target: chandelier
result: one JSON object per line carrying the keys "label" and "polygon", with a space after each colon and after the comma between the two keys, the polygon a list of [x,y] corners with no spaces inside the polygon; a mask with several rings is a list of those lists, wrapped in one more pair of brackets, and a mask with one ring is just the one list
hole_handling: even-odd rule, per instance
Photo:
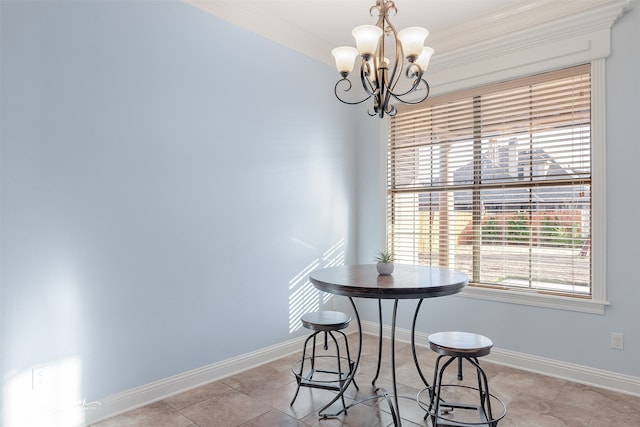
{"label": "chandelier", "polygon": [[[336,84],[334,90],[335,96],[343,103],[353,105],[360,104],[373,98],[373,106],[368,111],[368,115],[383,118],[385,114],[393,117],[397,111],[391,99],[407,104],[417,104],[425,100],[429,94],[429,86],[423,75],[434,52],[433,48],[422,46],[430,31],[421,27],[410,27],[398,32],[389,20],[389,14],[392,10],[395,16],[397,10],[393,0],[376,0],[376,4],[370,8],[370,13],[373,17],[374,10],[378,10],[378,20],[376,25],[362,25],[353,29],[352,34],[356,41],[356,48],[346,46],[338,47],[332,50],[338,71],[342,77]],[[361,58],[360,69],[360,80],[365,93],[363,99],[355,100],[344,98],[342,93],[350,92],[353,86],[348,77],[353,68],[358,54]],[[385,55],[385,39],[389,40],[389,45],[393,50],[394,59],[392,63]],[[403,79],[402,85],[397,84]],[[424,93],[419,92],[424,88]],[[402,77],[404,68],[404,80]],[[407,64],[405,69],[405,59]]]}

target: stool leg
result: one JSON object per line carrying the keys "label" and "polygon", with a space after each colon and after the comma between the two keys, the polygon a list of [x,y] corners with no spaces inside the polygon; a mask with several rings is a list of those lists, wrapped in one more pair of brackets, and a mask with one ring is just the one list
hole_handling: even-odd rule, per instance
{"label": "stool leg", "polygon": [[[327,334],[333,339],[336,349],[337,368],[338,382],[340,385],[341,390],[344,384],[344,381],[342,377],[342,371],[341,364],[340,349],[338,343],[334,335],[330,330],[325,333],[325,339]],[[341,399],[344,411],[345,411],[345,415],[347,414],[346,405],[344,398],[344,394],[342,394]]]}
{"label": "stool leg", "polygon": [[[335,331],[338,333],[342,335],[343,339],[344,339],[348,362],[349,366],[349,375],[355,375],[354,369],[355,363],[351,358],[350,353],[348,341],[346,334],[341,331]],[[356,389],[359,390],[359,388],[356,382],[354,377],[352,381]]]}
{"label": "stool leg", "polygon": [[425,415],[423,419],[424,420],[426,420],[433,408],[434,404],[435,390],[437,383],[437,374],[440,361],[440,359],[444,356],[438,356],[436,360],[433,377],[432,385],[430,389],[429,390],[429,396],[430,398],[428,411]]}
{"label": "stool leg", "polygon": [[[309,340],[313,339],[314,349],[315,347],[315,337],[318,333],[314,333],[307,338],[304,343],[300,369],[299,373],[296,377],[297,383],[297,388],[293,398],[290,404],[291,407],[297,398],[301,385],[302,374],[304,370],[305,359],[306,355],[306,350]],[[314,357],[312,359],[312,371],[313,369],[313,365]],[[314,351],[314,355],[315,357],[315,349]]]}
{"label": "stool leg", "polygon": [[484,386],[482,381],[481,370],[479,367],[479,364],[477,358],[468,358],[469,363],[470,363],[476,366],[476,369],[478,386],[480,405],[483,411],[485,411],[485,398],[486,396],[484,392]]}
{"label": "stool leg", "polygon": [[[444,377],[444,373],[446,369],[453,361],[457,359],[456,357],[450,357],[441,368],[439,373],[438,382],[438,390],[437,397],[438,411],[435,413],[439,415],[440,407],[443,406],[447,407],[446,402],[440,397],[441,392],[442,382]],[[450,405],[448,410],[443,410],[443,413],[448,413],[454,410]],[[442,405],[443,402],[446,405]]]}
{"label": "stool leg", "polygon": [[317,332],[312,335],[313,339],[312,347],[311,366],[311,373],[310,378],[312,378],[315,371],[315,366],[316,346],[316,336],[320,333],[318,332]]}
{"label": "stool leg", "polygon": [[460,382],[461,381],[463,380],[462,357],[458,357],[458,374],[457,378]]}
{"label": "stool leg", "polygon": [[434,376],[433,389],[431,393],[431,401],[429,407],[432,419],[432,426],[435,427],[439,424],[437,421],[439,416],[441,403],[441,397],[440,397],[442,382],[445,369],[457,358],[451,356],[438,370],[441,358],[446,357],[447,356],[441,355],[436,360],[436,364],[434,370]]}
{"label": "stool leg", "polygon": [[[488,380],[484,371],[480,366],[480,365],[476,357],[471,359],[467,359],[476,367],[478,378],[478,387],[480,391],[480,396],[481,408],[488,420],[492,420],[493,418],[491,406],[491,401],[490,397],[488,384]],[[491,427],[497,426],[497,422],[491,423]]]}
{"label": "stool leg", "polygon": [[[430,400],[428,410],[423,419],[425,421],[434,408],[435,402],[435,391],[437,384],[438,374],[437,376],[440,360],[444,356],[440,356],[437,357],[434,369],[433,380],[432,385],[429,391]],[[436,421],[432,416],[432,425],[435,426]]]}

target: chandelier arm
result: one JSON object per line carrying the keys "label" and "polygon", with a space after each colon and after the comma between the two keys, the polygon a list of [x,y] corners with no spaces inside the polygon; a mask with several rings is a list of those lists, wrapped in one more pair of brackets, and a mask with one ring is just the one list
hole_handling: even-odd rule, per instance
{"label": "chandelier arm", "polygon": [[395,108],[390,104],[391,98],[393,94],[387,87],[384,93],[384,97],[380,106],[380,113],[379,111],[380,118],[383,118],[385,112],[389,113],[389,110]]}
{"label": "chandelier arm", "polygon": [[392,96],[397,99],[401,97],[405,96],[415,91],[416,91],[420,84],[420,83],[424,82],[428,86],[427,82],[424,79],[420,78],[416,78],[413,82],[410,88],[406,91],[402,93],[396,93],[392,91],[389,91],[391,96]]}
{"label": "chandelier arm", "polygon": [[390,104],[385,112],[391,117],[395,116],[397,114],[397,110],[395,106],[392,104]]}
{"label": "chandelier arm", "polygon": [[421,100],[425,100],[428,96],[429,90],[429,86],[427,82],[422,78],[423,74],[423,71],[419,65],[415,63],[410,63],[406,70],[405,77],[408,79],[415,78],[410,88],[406,92],[398,94],[390,90],[392,96],[396,99],[402,102],[406,102],[399,98],[407,95],[412,92],[416,91],[420,84],[420,83],[424,83],[425,87],[427,91],[427,95]]}
{"label": "chandelier arm", "polygon": [[334,93],[337,99],[342,102],[346,104],[353,105],[357,105],[362,103],[366,101],[371,98],[372,94],[359,101],[348,101],[341,98],[338,92],[338,86],[342,83],[346,81],[348,83],[348,87],[347,88],[342,90],[343,92],[347,92],[351,90],[352,86],[352,85],[349,79],[345,78],[343,78],[338,81],[334,87]]}
{"label": "chandelier arm", "polygon": [[[418,104],[422,102],[428,98],[430,91],[430,87],[427,81],[423,79],[416,79],[412,88],[406,92],[399,94],[391,93],[392,97],[402,103],[407,104],[413,105]],[[420,85],[420,83],[424,83],[425,94],[417,100],[413,101],[402,99],[402,97],[406,95],[415,91]]]}
{"label": "chandelier arm", "polygon": [[[384,75],[379,75],[376,58],[372,58],[373,62],[373,70],[368,61],[363,61],[361,67],[361,83],[365,92],[370,96],[366,99],[373,97],[374,101],[373,107],[367,110],[367,114],[370,116],[378,115],[381,94],[384,94],[384,79]],[[373,76],[373,79],[369,78]]]}
{"label": "chandelier arm", "polygon": [[[385,14],[384,18],[385,24],[385,34],[392,34],[395,45],[394,59],[393,68],[388,76],[388,79],[385,83],[389,92],[393,92],[394,89],[400,78],[401,74],[399,71],[404,67],[404,55],[402,45],[398,39],[396,29],[390,21],[387,14]],[[382,55],[384,56],[384,51],[382,51]]]}
{"label": "chandelier arm", "polygon": [[369,97],[377,95],[379,85],[377,75],[377,73],[375,74],[376,78],[374,83],[367,77],[374,71],[370,69],[369,62],[363,61],[361,65],[361,71],[360,73],[361,83],[365,91],[369,96]]}
{"label": "chandelier arm", "polygon": [[379,18],[377,25],[384,30],[380,42],[380,47],[378,53],[379,62],[384,61],[385,54],[384,43],[384,36],[388,35],[392,36],[395,43],[393,68],[390,71],[387,63],[381,73],[381,80],[379,84],[380,92],[380,96],[379,103],[376,109],[380,118],[383,118],[385,113],[394,116],[396,109],[390,102],[393,95],[395,97],[393,91],[401,76],[399,72],[404,66],[404,56],[402,46],[397,36],[397,31],[389,18],[389,11],[398,12],[393,1],[382,1]]}

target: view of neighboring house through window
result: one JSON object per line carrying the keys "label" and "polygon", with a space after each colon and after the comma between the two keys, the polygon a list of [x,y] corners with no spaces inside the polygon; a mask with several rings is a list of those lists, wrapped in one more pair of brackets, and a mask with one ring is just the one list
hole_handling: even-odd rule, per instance
{"label": "view of neighboring house through window", "polygon": [[432,98],[419,105],[402,109],[390,120],[388,160],[388,239],[397,261],[452,268],[468,273],[471,284],[495,288],[524,289],[546,293],[589,297],[591,293],[591,91],[590,66],[584,65]]}

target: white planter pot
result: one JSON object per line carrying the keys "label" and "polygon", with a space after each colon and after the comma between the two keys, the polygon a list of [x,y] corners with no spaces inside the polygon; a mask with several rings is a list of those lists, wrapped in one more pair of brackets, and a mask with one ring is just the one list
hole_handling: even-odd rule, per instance
{"label": "white planter pot", "polygon": [[388,263],[378,262],[377,265],[377,270],[380,275],[391,275],[394,269],[394,265],[393,262]]}

